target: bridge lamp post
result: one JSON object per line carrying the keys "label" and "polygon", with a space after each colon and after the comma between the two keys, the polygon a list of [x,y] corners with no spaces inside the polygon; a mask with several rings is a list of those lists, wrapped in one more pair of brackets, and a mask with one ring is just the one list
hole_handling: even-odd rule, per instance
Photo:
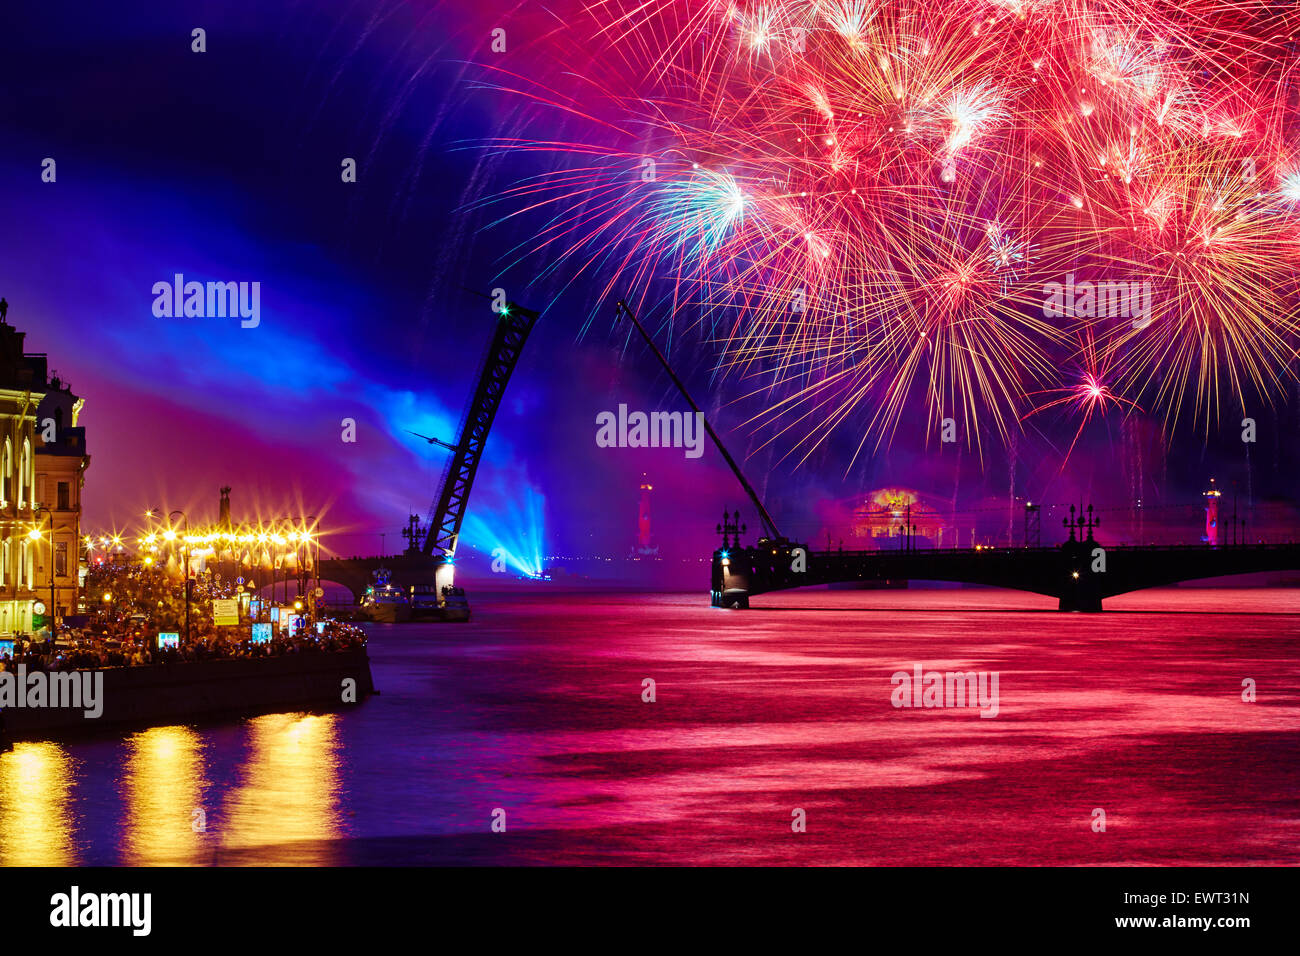
{"label": "bridge lamp post", "polygon": [[[169,513],[168,518],[169,523],[177,515],[181,515],[184,520],[184,545],[183,552],[184,558],[183,579],[185,598],[185,635],[186,645],[190,647],[191,641],[190,614],[190,552],[188,515],[183,511],[178,509]],[[169,530],[168,533],[174,541],[175,536],[173,531]]]}

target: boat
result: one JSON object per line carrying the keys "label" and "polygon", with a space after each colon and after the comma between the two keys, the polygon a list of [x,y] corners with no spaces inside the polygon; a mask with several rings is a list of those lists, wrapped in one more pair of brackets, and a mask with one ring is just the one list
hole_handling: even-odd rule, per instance
{"label": "boat", "polygon": [[361,607],[370,621],[385,623],[396,623],[409,620],[411,616],[411,606],[405,594],[391,583],[391,573],[388,569],[380,568],[373,573],[371,585],[367,587],[366,593],[361,602]]}
{"label": "boat", "polygon": [[470,619],[470,609],[464,589],[456,586],[445,586],[439,591],[436,585],[418,584],[411,587],[409,600],[410,616],[411,620],[432,620],[448,622],[464,622]]}

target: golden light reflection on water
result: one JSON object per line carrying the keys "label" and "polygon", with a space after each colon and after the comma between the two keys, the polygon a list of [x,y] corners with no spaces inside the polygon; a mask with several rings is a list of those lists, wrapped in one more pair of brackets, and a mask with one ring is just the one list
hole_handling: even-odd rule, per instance
{"label": "golden light reflection on water", "polygon": [[228,793],[221,814],[220,834],[222,850],[243,851],[276,847],[275,854],[253,853],[227,862],[252,862],[285,865],[331,865],[336,853],[329,841],[336,839],[340,832],[337,715],[303,715],[281,714],[258,717],[247,722],[250,750],[242,770],[240,783]]}
{"label": "golden light reflection on water", "polygon": [[60,745],[50,742],[19,742],[11,752],[0,753],[0,866],[72,866],[78,863],[73,837],[74,827],[70,806],[74,775],[74,761]]}
{"label": "golden light reflection on water", "polygon": [[196,831],[195,826],[207,820],[195,817],[194,811],[203,809],[202,799],[208,782],[204,779],[203,741],[200,735],[187,726],[156,727],[130,736],[126,742],[128,749],[122,784],[126,807],[126,818],[122,840],[122,862],[127,865],[180,865],[204,862],[205,833]]}

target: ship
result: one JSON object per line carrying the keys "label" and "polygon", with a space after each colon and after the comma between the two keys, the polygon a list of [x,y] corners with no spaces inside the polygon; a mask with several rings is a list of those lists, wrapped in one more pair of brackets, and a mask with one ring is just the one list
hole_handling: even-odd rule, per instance
{"label": "ship", "polygon": [[409,611],[411,620],[430,620],[448,622],[464,622],[470,619],[470,609],[464,588],[455,586],[443,586],[440,592],[436,585],[418,584],[410,588]]}
{"label": "ship", "polygon": [[411,605],[406,596],[402,591],[391,583],[391,572],[384,567],[373,572],[372,584],[368,586],[361,602],[361,608],[369,620],[382,623],[395,623],[407,621],[411,616]]}

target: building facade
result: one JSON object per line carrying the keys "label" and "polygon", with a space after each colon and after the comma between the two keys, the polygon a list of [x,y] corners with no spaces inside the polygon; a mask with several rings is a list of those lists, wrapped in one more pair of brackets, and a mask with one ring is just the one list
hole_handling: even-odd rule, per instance
{"label": "building facade", "polygon": [[52,378],[37,410],[35,464],[36,518],[43,536],[42,548],[37,559],[38,589],[42,597],[36,603],[53,607],[56,621],[78,613],[80,592],[81,493],[90,459],[86,452],[85,430],[77,424],[84,402],[57,378]]}
{"label": "building facade", "polygon": [[[0,319],[0,635],[29,634],[57,607],[65,614],[77,613],[78,597],[80,499],[86,466],[84,430],[75,426],[83,402],[56,379],[50,382],[46,355],[25,352],[25,334]],[[52,583],[54,606],[50,608]]]}
{"label": "building facade", "polygon": [[935,502],[915,490],[905,488],[892,487],[875,490],[855,500],[850,527],[855,546],[873,548],[889,548],[895,546],[890,540],[908,536],[910,524],[912,534],[927,547],[952,546],[954,537],[960,536],[952,521],[941,515]]}

